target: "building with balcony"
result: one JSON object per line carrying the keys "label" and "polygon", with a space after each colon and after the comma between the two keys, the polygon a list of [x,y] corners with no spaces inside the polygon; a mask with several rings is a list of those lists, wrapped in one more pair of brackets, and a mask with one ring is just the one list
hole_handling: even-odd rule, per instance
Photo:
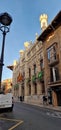
{"label": "building with balcony", "polygon": [[45,80],[44,83],[45,81],[46,91],[46,95],[48,96],[48,100],[49,104],[51,104],[55,106],[59,105],[60,107],[61,103],[61,10],[53,20],[50,25],[46,28],[38,38],[39,43],[41,40],[43,43],[43,48],[44,60],[44,64],[45,70],[44,72],[45,76]]}
{"label": "building with balcony", "polygon": [[13,67],[11,67],[13,71],[13,75],[12,79],[13,85],[13,90],[14,96],[18,97],[22,96],[25,102],[41,104],[43,103],[43,96],[46,96],[47,98],[47,103],[55,106],[60,105],[61,105],[61,10],[52,21],[51,24],[47,25],[47,15],[41,15],[40,19],[42,23],[41,24],[42,31],[41,35],[37,36],[34,42],[35,43],[26,42],[24,43],[25,49],[26,50],[20,50],[20,56],[19,60],[14,62]]}

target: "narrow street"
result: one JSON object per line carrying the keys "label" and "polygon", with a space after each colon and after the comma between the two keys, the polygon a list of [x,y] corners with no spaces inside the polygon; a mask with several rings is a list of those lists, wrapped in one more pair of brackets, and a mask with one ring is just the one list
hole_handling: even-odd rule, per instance
{"label": "narrow street", "polygon": [[19,103],[15,103],[14,107],[13,112],[8,112],[0,113],[0,130],[61,130],[61,113],[56,111],[43,108],[41,108],[37,106],[29,105],[24,103],[18,102]]}

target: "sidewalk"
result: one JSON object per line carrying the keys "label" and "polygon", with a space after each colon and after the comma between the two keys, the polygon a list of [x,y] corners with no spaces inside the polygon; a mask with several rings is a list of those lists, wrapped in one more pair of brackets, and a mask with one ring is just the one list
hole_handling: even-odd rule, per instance
{"label": "sidewalk", "polygon": [[39,106],[39,107],[48,109],[57,111],[61,112],[61,106],[57,106],[55,107],[51,105],[47,106],[49,105],[37,104],[32,103],[24,102],[23,103],[31,105]]}
{"label": "sidewalk", "polygon": [[[61,112],[61,106],[55,106],[55,107],[51,105],[49,105],[37,104],[33,103],[29,102],[31,103],[23,101],[22,103],[32,105],[39,106],[39,107],[48,109],[57,111]],[[21,104],[21,101],[17,99],[16,98],[15,102],[20,102]]]}

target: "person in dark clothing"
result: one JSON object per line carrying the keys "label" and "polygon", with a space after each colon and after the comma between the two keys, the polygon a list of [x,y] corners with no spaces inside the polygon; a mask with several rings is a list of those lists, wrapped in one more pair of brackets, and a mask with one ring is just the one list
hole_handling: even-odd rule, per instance
{"label": "person in dark clothing", "polygon": [[47,104],[47,97],[45,96],[43,96],[43,104]]}

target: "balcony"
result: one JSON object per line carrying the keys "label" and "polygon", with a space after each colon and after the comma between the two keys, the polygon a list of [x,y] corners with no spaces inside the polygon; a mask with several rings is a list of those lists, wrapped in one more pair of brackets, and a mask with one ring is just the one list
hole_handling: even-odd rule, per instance
{"label": "balcony", "polygon": [[56,86],[60,86],[59,85],[61,86],[61,78],[60,76],[56,81],[54,81],[50,79],[48,79],[48,86],[52,87]]}
{"label": "balcony", "polygon": [[57,55],[59,54],[55,55],[51,57],[50,58],[49,63],[48,63],[50,67],[51,65],[51,67],[59,63],[59,55]]}

